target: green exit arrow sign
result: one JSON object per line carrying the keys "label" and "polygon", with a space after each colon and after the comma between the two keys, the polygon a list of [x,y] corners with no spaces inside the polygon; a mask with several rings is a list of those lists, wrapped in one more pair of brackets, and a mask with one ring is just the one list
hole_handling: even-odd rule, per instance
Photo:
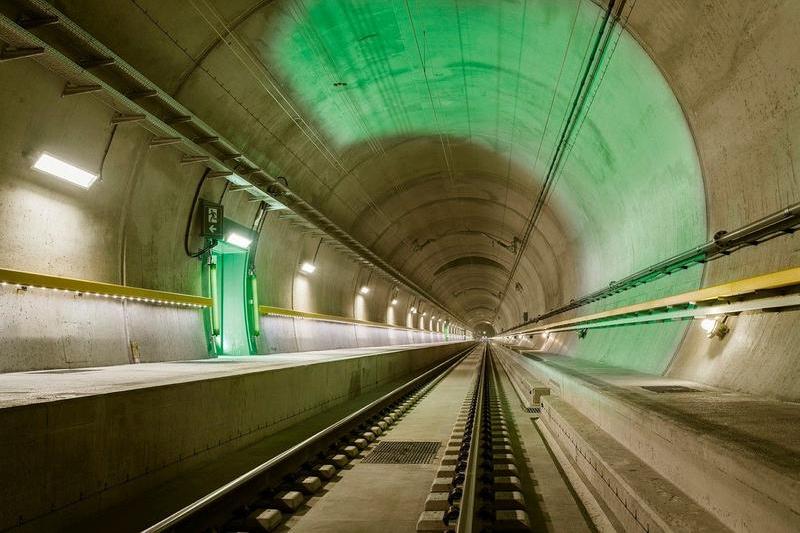
{"label": "green exit arrow sign", "polygon": [[201,235],[210,238],[220,240],[223,238],[223,206],[219,204],[203,203],[201,207],[202,224]]}

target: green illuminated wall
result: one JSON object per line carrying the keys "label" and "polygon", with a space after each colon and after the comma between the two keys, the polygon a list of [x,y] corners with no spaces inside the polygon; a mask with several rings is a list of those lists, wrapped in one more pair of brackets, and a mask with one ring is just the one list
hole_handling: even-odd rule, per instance
{"label": "green illuminated wall", "polygon": [[[280,24],[269,26],[272,33],[263,36],[265,62],[275,67],[277,77],[288,87],[302,115],[339,154],[353,147],[395,138],[457,139],[501,154],[529,172],[525,188],[536,192],[545,173],[586,52],[603,12],[592,2],[559,0],[501,1],[388,0],[346,1],[302,1],[286,7]],[[623,31],[602,74],[602,79],[550,201],[568,242],[569,256],[557,258],[561,268],[574,270],[575,285],[567,288],[567,296],[577,297],[706,239],[703,181],[693,140],[677,100],[655,64],[629,34]],[[642,326],[632,332],[623,328],[594,333],[569,349],[573,354],[652,372],[662,372],[682,333],[684,324],[660,326],[657,334]],[[623,301],[642,300],[699,286],[701,269],[691,270],[596,305],[611,306]]]}

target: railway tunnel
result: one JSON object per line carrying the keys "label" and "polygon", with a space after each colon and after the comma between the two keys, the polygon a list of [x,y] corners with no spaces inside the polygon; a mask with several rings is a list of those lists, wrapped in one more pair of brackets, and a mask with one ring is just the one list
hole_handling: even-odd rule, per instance
{"label": "railway tunnel", "polygon": [[327,531],[334,532],[413,531],[800,531],[800,226],[800,52],[796,44],[800,5],[795,1],[585,0],[0,0],[0,480],[0,531]]}

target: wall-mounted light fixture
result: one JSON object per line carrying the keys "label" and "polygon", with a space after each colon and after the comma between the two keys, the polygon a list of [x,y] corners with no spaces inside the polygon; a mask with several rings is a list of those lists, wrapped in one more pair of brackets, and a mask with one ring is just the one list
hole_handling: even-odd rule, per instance
{"label": "wall-mounted light fixture", "polygon": [[302,263],[300,268],[302,272],[309,274],[313,274],[316,269],[316,262],[317,256],[323,240],[321,237],[316,249],[312,261],[305,261]]}
{"label": "wall-mounted light fixture", "polygon": [[238,233],[234,231],[232,231],[225,237],[225,241],[230,244],[238,247],[244,249],[248,249],[251,243],[252,243],[252,239]]}
{"label": "wall-mounted light fixture", "polygon": [[369,294],[371,290],[370,288],[370,284],[372,273],[370,269],[367,279],[365,283],[360,287],[359,292],[361,295],[365,295]]}
{"label": "wall-mounted light fixture", "polygon": [[84,170],[44,152],[43,152],[35,162],[33,168],[40,171],[54,176],[86,189],[90,188],[93,183],[97,180],[99,176]]}
{"label": "wall-mounted light fixture", "polygon": [[701,328],[705,331],[708,338],[718,337],[720,339],[724,338],[730,330],[726,323],[728,317],[726,316],[711,318],[704,318],[701,322]]}

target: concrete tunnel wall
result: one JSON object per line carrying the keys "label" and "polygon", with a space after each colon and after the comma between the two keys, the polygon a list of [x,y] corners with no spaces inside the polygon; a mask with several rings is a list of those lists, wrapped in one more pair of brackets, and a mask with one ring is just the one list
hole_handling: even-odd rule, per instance
{"label": "concrete tunnel wall", "polygon": [[[800,14],[800,4],[782,1],[759,6],[746,2],[710,5],[698,10],[692,1],[661,3],[640,4],[626,26],[664,74],[684,112],[696,144],[703,173],[709,239],[716,231],[734,229],[800,200],[800,175],[796,171],[800,157],[800,70],[786,68],[786,51],[791,48]],[[669,337],[663,367],[652,369],[659,373],[741,391],[795,401],[800,399],[800,358],[796,349],[800,344],[800,312],[791,310],[779,313],[753,314],[730,318],[731,332],[722,340],[708,340],[697,321],[672,327],[686,334]],[[582,340],[573,332],[554,334],[549,341],[537,338],[524,342],[531,347],[588,358],[603,363],[636,368],[632,360],[648,361],[655,340],[668,335],[663,324],[646,324],[591,332]],[[795,235],[746,249],[706,265],[703,270],[703,287],[800,265],[800,239]],[[646,300],[633,290],[616,296],[605,308]],[[671,280],[660,280],[665,293],[680,292]],[[598,306],[583,308],[564,317],[604,308]],[[630,359],[620,358],[620,352],[627,352]]]}
{"label": "concrete tunnel wall", "polygon": [[[112,133],[112,110],[91,97],[62,98],[63,80],[34,62],[4,63],[0,89],[3,105],[0,157],[0,220],[3,249],[0,267],[189,294],[205,294],[207,290],[199,260],[184,255],[183,238],[195,188],[204,170],[200,166],[180,165],[180,153],[167,149],[148,149],[149,135],[140,128],[121,125]],[[209,355],[202,311],[73,295],[40,289],[18,290],[16,286],[0,286],[0,337],[3,343],[0,372],[201,358]],[[368,272],[325,242],[320,248],[315,276],[304,276],[297,271],[302,260],[310,260],[319,241],[280,217],[280,212],[269,213],[256,257],[260,304],[405,326],[411,298],[401,290],[397,306],[390,306],[393,285],[375,275],[370,280],[371,294],[365,297],[357,294]],[[259,353],[444,341],[443,332],[422,332],[264,316],[259,341]],[[86,191],[31,169],[32,163],[41,151],[48,151],[91,171],[102,171],[102,180]],[[223,200],[227,216],[248,226],[258,206],[243,193],[227,193]],[[202,198],[212,201],[220,199],[225,183],[216,179],[203,187]],[[200,238],[191,238],[192,251],[202,246]],[[412,327],[421,327],[416,316]]]}
{"label": "concrete tunnel wall", "polygon": [[[464,12],[433,2],[414,13],[428,34],[433,90],[449,103],[438,130],[425,110],[427,95],[407,73],[420,71],[415,49],[402,49],[409,22],[386,23],[392,55],[359,53],[370,28],[352,28],[337,11],[309,1],[307,17],[287,13],[278,2],[253,5],[247,2],[209,3],[255,58],[274,68],[264,75],[291,97],[300,115],[333,147],[344,171],[332,163],[263,90],[263,80],[238,64],[230,46],[206,21],[209,15],[156,2],[112,7],[98,0],[57,3],[65,13],[230,139],[262,157],[264,168],[289,177],[291,189],[435,293],[473,325],[494,321],[499,331],[520,321],[523,311],[536,315],[709,238],[717,231],[741,225],[798,201],[799,72],[785,67],[785,50],[791,49],[800,7],[790,0],[761,5],[745,2],[703,6],[689,0],[639,3],[626,20],[617,55],[587,120],[587,129],[535,231],[518,270],[519,292],[512,283],[501,308],[494,313],[512,255],[476,229],[488,231],[507,243],[519,235],[542,178],[542,162],[531,164],[530,155],[545,121],[540,102],[551,101],[541,88],[553,87],[573,16],[577,19],[575,42],[587,43],[599,8],[585,1],[575,5],[547,0],[520,3],[470,2]],[[108,136],[108,112],[88,97],[60,99],[61,82],[33,63],[4,64],[3,90],[10,109],[2,152],[13,172],[2,175],[5,226],[18,229],[4,236],[18,267],[114,280],[173,290],[197,288],[196,264],[185,261],[178,246],[185,223],[170,208],[188,202],[200,169],[178,166],[175,151],[148,151],[142,130],[121,127],[109,152],[107,181],[123,185],[92,201],[31,174],[19,154],[36,140],[55,139],[89,168],[95,168]],[[790,399],[800,399],[797,312],[736,317],[731,334],[721,342],[705,340],[697,323],[631,326],[592,332],[581,341],[572,333],[560,334],[549,350],[653,373],[665,373],[744,391]],[[797,236],[777,240],[603,301],[605,308],[797,265]],[[317,243],[277,220],[264,230],[278,246],[270,248],[272,284],[261,283],[262,302],[285,306],[296,299],[296,260],[312,252]],[[313,311],[354,316],[358,269],[334,263],[324,269],[330,281],[314,281]],[[181,341],[181,336],[146,341],[145,354],[203,351],[194,338]],[[61,210],[75,220],[105,221],[90,239],[50,223]],[[350,76],[347,91],[372,123],[352,119],[348,105],[328,83],[335,75]],[[305,39],[314,27],[339,54],[330,64],[318,59]],[[388,17],[392,2],[354,3],[362,19]],[[225,206],[240,222],[248,223],[254,206],[228,193]],[[470,262],[437,276],[441,266],[464,257],[491,258],[499,267]],[[443,168],[439,135],[446,136],[453,163],[450,175]],[[19,229],[45,226],[45,234],[38,249]],[[358,308],[380,321],[386,310],[373,300]],[[193,315],[164,310],[165,322],[195,322]],[[385,117],[409,109],[411,120],[396,128]],[[567,76],[578,72],[581,47],[567,61]],[[69,352],[76,337],[66,332],[54,346]],[[465,110],[458,83],[475,92]],[[555,98],[557,106],[568,103],[568,83]],[[203,194],[217,199],[222,184],[211,184]],[[48,217],[36,218],[37,202],[46,202]],[[86,324],[63,318],[64,328],[81,329]],[[514,114],[517,90],[528,96]],[[138,220],[130,214],[138,209],[155,215]],[[465,42],[461,57],[448,43]],[[172,235],[166,242],[156,237],[164,228]],[[30,306],[22,311],[37,315],[46,312]],[[74,244],[87,249],[83,261]]]}

